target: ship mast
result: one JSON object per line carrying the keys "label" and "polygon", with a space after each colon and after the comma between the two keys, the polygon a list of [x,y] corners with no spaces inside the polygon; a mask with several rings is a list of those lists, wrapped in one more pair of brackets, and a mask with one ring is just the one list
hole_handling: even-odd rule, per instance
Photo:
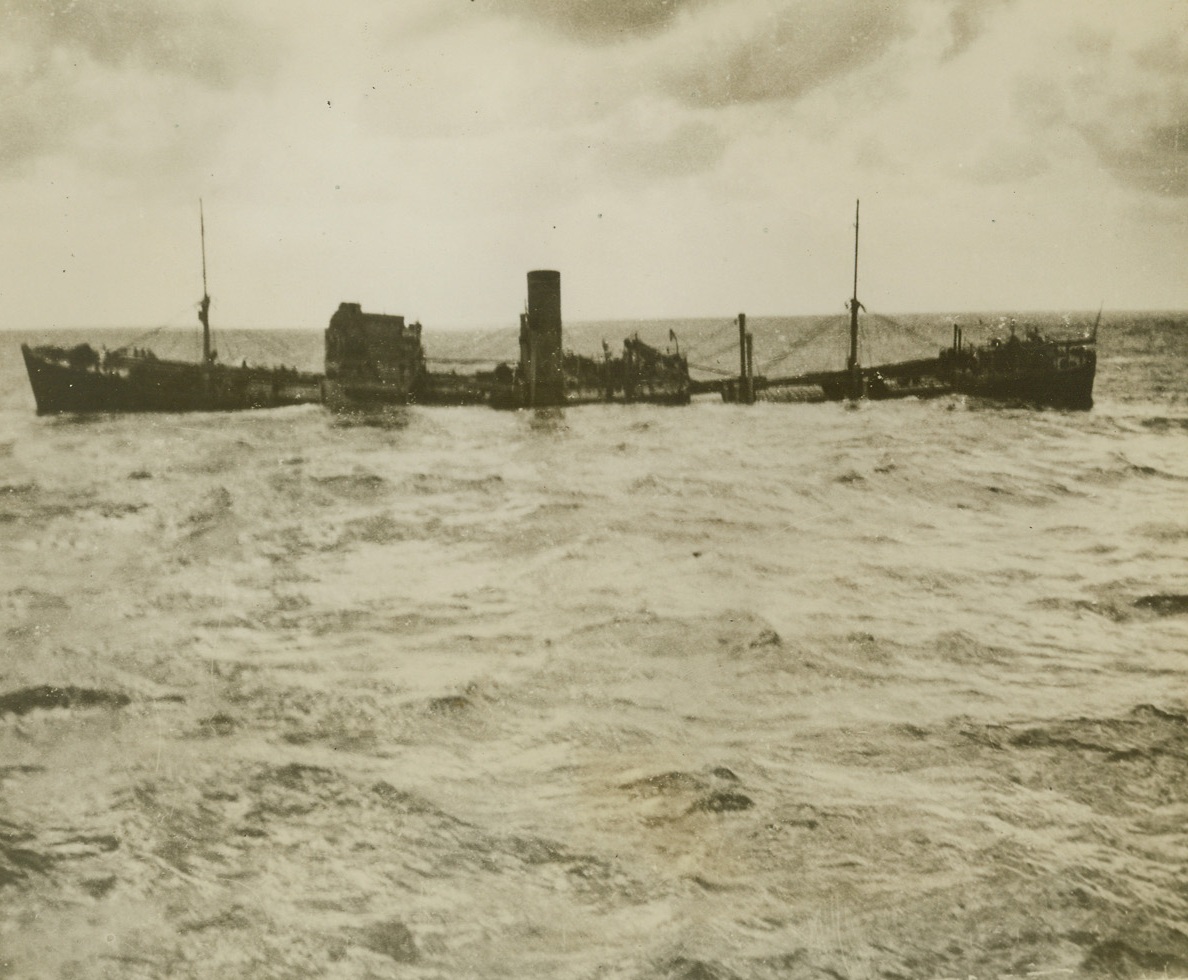
{"label": "ship mast", "polygon": [[211,301],[207,287],[207,275],[205,249],[204,218],[201,198],[200,201],[200,229],[202,260],[203,294],[199,310],[199,318],[203,328],[203,364],[208,365],[213,363],[214,358],[211,346],[211,339],[209,321],[209,309]]}
{"label": "ship mast", "polygon": [[858,398],[862,396],[862,380],[858,360],[858,311],[861,306],[857,294],[859,227],[859,213],[860,201],[856,201],[853,288],[852,297],[849,302],[850,316],[850,349],[847,365],[851,398]]}

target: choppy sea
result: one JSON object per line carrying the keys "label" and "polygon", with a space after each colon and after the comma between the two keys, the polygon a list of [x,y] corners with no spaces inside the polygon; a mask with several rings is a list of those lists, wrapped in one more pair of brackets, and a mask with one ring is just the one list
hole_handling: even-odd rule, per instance
{"label": "choppy sea", "polygon": [[[37,417],[19,354],[20,332],[0,333],[0,976],[16,978],[551,978],[681,979],[1188,976],[1188,315],[1103,316],[1095,407],[1086,413],[997,406],[960,398],[857,404],[594,406],[531,413],[421,407],[342,416],[318,406],[218,415]],[[615,342],[628,330],[664,345],[671,328],[696,363],[736,364],[729,322],[588,325],[573,336]],[[321,336],[286,331],[232,334],[234,351],[319,369]],[[425,327],[430,354],[515,357],[514,333],[440,335]],[[818,327],[810,320],[753,320],[757,357],[770,362]],[[949,324],[919,317],[910,325],[945,342]],[[114,348],[134,331],[87,334]]]}

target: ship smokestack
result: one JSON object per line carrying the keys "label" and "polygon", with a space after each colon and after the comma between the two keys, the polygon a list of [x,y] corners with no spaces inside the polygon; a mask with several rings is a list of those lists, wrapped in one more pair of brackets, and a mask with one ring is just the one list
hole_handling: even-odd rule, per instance
{"label": "ship smokestack", "polygon": [[527,273],[528,304],[527,319],[527,344],[523,344],[521,350],[523,375],[531,380],[531,403],[533,407],[557,406],[565,403],[565,387],[562,366],[562,334],[560,272],[551,270],[535,270]]}

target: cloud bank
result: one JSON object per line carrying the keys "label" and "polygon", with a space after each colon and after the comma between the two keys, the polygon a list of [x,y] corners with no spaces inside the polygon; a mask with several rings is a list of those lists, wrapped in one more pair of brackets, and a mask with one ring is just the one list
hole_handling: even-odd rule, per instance
{"label": "cloud bank", "polygon": [[[70,268],[61,254],[85,253],[94,269],[75,292],[86,297],[126,273],[104,268],[109,229],[118,215],[141,214],[146,228],[189,225],[195,197],[205,196],[229,264],[246,270],[243,303],[304,311],[352,295],[423,288],[449,269],[483,270],[481,289],[440,289],[429,305],[473,322],[481,304],[509,306],[525,266],[585,267],[592,278],[619,281],[624,312],[694,312],[743,290],[777,312],[836,300],[829,278],[846,263],[848,216],[858,195],[874,226],[894,227],[897,244],[880,255],[877,230],[869,236],[874,295],[893,296],[915,280],[935,289],[943,277],[918,271],[954,267],[950,291],[962,304],[1003,284],[1042,297],[1061,276],[1073,288],[1128,269],[1127,290],[1149,296],[1182,279],[1188,200],[1188,5],[1159,3],[1126,10],[1104,0],[829,0],[354,0],[349,4],[264,0],[0,0],[0,204],[22,233],[0,257],[13,269]],[[1058,257],[1061,274],[1040,279],[1036,252]],[[967,253],[1000,274],[959,266]],[[29,287],[28,309],[51,291]],[[1104,258],[1102,240],[1127,250]]]}
{"label": "cloud bank", "polygon": [[547,27],[578,41],[601,44],[658,33],[671,24],[683,13],[705,6],[714,0],[565,0],[487,0],[486,6],[498,14],[513,16]]}
{"label": "cloud bank", "polygon": [[248,80],[267,76],[277,65],[282,53],[270,45],[257,24],[226,3],[166,5],[148,0],[9,0],[0,13],[0,172],[17,170],[43,157],[67,151],[88,156],[99,169],[128,163],[126,151],[146,154],[158,161],[170,156],[169,147],[180,133],[207,138],[215,122],[208,117],[215,95],[230,95]]}

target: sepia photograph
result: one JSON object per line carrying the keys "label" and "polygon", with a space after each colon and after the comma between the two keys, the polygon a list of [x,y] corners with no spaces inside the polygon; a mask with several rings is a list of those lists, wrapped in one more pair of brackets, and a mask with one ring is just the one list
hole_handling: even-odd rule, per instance
{"label": "sepia photograph", "polygon": [[0,979],[29,980],[1188,980],[1188,2],[1078,0],[1,0],[0,27]]}

